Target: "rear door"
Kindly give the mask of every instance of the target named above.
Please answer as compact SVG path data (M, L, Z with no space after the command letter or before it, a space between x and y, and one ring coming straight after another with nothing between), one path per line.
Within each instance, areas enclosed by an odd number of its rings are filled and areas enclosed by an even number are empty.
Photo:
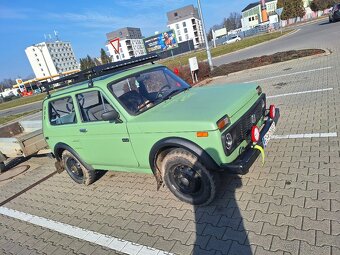
M125 119L120 122L116 122L104 121L102 118L102 113L112 110L114 107L107 99L101 91L97 89L92 89L94 90L76 94L75 96L81 117L81 122L79 126L80 141L82 146L82 155L88 164L100 166L116 166L137 167L138 163L134 154L128 133Z

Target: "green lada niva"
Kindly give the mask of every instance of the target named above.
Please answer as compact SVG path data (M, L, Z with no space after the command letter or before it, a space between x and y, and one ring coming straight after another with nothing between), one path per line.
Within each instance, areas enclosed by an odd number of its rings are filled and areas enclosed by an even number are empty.
M265 95L260 87L253 84L243 84L197 87L193 88L166 67L154 63L158 55L149 55L129 60L96 67L51 82L46 89L56 84L63 88L47 96L43 103L43 130L44 136L57 161L56 166L59 171L65 170L76 183L88 185L95 181L98 170L109 170L142 173L152 173L155 177L158 190L165 183L172 193L182 201L196 205L207 205L213 200L217 192L218 180L216 176L220 170L236 174L245 174L267 144L275 129L280 113L273 105L267 107Z

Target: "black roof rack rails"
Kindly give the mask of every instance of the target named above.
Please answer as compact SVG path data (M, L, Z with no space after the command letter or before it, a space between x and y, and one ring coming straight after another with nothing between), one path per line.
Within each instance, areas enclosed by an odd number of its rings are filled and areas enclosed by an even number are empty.
M155 61L160 59L159 58L158 54L154 53L121 61L115 62L93 67L55 80L46 83L41 86L46 90L48 97L50 96L50 92L52 84L62 83L66 83L57 87L62 88L74 83L78 83L84 81L88 81L88 86L91 87L93 86L93 80L94 78L102 76L116 72L129 69L134 67L148 63L154 64Z

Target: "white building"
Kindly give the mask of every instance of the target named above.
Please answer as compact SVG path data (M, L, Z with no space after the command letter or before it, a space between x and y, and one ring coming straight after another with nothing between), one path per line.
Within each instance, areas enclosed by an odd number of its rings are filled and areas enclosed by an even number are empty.
M255 2L251 3L241 11L242 13L242 17L241 21L243 30L247 30L253 28L257 26L263 22L263 20L260 1ZM265 0L266 10L268 15L269 23L274 23L278 22L278 17L275 11L276 11L277 7L277 0Z
M144 46L143 39L140 28L136 28L126 27L106 34L107 42L106 46L108 49L110 56L112 56L113 62L129 59L133 57L137 57L139 56L146 55L146 51ZM119 53L117 53L109 41L119 38L120 45L119 46Z
M203 44L204 42L202 23L198 13L198 9L193 6L194 5L190 5L168 12L167 15L168 20L167 27L175 31L176 37L179 43L191 40L193 40L193 43L196 48Z
M79 69L79 65L77 61L70 42L55 41L53 42L44 42L36 44L26 48L25 51L32 68L35 74L36 78L48 77L71 71Z

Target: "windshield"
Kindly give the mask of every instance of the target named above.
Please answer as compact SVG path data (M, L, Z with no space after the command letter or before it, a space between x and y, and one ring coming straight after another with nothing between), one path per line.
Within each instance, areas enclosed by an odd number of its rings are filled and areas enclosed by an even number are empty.
M171 97L191 87L171 71L164 67L160 67L153 69L144 71L125 78L122 80L109 83L109 88L110 90L128 112L134 115L138 114Z

